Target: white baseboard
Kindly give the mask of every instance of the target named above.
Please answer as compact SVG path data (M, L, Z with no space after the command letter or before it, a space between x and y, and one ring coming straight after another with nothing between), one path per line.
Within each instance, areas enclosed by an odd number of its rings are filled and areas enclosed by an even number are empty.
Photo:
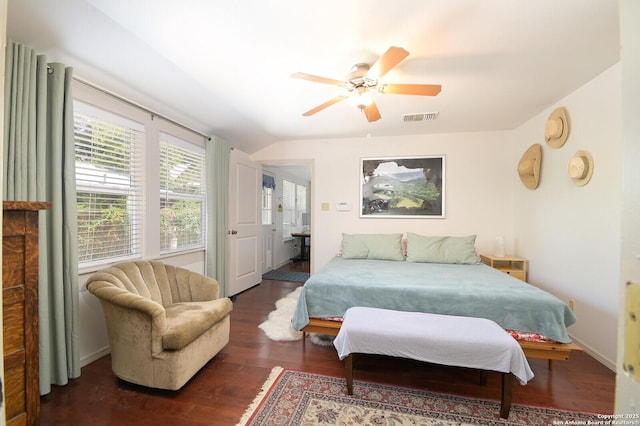
M616 362L608 359L588 345L571 335L570 336L574 342L584 349L585 352L589 355L608 368L614 372L616 372Z
M278 264L276 266L273 270L278 269L283 266L289 264L293 262L289 259L285 260L285 261Z
M107 346L103 348L90 354L86 355L80 359L81 367L83 367L97 360L110 353L110 348L111 347Z

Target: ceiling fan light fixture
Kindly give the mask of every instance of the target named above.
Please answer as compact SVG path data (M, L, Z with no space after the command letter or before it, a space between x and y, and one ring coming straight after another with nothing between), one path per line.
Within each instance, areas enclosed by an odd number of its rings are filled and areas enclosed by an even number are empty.
M291 77L324 84L341 87L347 92L342 95L338 96L302 114L306 117L311 116L340 101L349 98L352 105L363 111L366 118L370 123L379 120L381 116L372 95L373 91L391 94L429 96L437 96L441 90L441 85L423 84L378 84L380 80L408 56L410 52L400 47L392 46L371 65L364 63L358 63L354 65L344 81L298 72L291 74ZM416 121L431 120L437 118L437 114L432 116L410 117L404 121Z
M350 97L350 101L352 105L360 109L363 109L369 106L373 103L373 98L369 90L365 87L359 87L353 91Z

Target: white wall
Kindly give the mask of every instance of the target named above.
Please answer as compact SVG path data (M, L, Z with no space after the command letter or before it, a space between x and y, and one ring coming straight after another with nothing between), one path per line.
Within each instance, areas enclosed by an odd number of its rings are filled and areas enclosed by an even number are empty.
M410 231L427 235L460 235L477 234L477 251L492 253L494 235L505 235L507 253L523 256L530 260L530 281L565 300L574 300L579 321L569 329L571 336L604 364L613 369L615 365L619 291L620 211L621 200L620 67L616 65L575 92L513 131L484 133L450 134L328 140L282 141L252 155L254 161L315 159L315 172L312 178L313 238L312 272L316 271L334 256L339 248L342 233L403 232ZM361 157L424 155L446 155L446 219L403 219L359 218L359 162ZM534 192L521 185L516 170L521 154L533 143L543 143L543 159L540 185ZM568 109L572 127L568 141L562 149L552 150L544 143L544 127L550 111L561 105ZM595 159L595 171L590 184L577 188L566 174L566 163L578 149L590 149ZM354 206L350 212L336 212L335 202L349 201ZM330 211L320 211L321 203L331 203Z
M512 202L514 166L511 160L510 138L503 132L480 133L327 140L282 141L254 154L251 160L265 162L272 160L303 160L313 158L314 172L312 178L312 273L328 262L339 250L342 233L369 233L414 232L427 235L461 235L478 234L477 247L484 252L493 250L493 238L498 234L505 235L508 242L513 240ZM360 157L411 156L417 155L445 155L445 194L446 200L445 219L415 219L359 218ZM336 202L350 202L353 208L348 212L337 212L335 206ZM321 210L321 203L330 203L330 209L326 212Z
M514 219L519 241L519 254L530 260L530 282L546 289L565 300L574 299L578 322L569 329L571 336L610 368L614 369L616 357L616 334L619 309L619 281L621 206L621 68L618 64L516 129L511 138L517 146L513 161L517 162L524 151L534 142L544 145L540 185L534 192L516 184L514 194ZM544 142L544 130L547 117L557 106L564 106L568 112L571 129L566 145L554 150ZM577 150L589 150L593 156L595 164L593 176L587 186L577 187L567 175L567 163Z

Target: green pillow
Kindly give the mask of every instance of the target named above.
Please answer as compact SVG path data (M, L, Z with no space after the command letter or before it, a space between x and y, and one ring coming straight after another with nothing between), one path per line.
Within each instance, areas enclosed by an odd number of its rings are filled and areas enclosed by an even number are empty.
M366 259L368 255L369 251L367 246L363 240L359 235L351 235L343 233L342 246L342 257L348 259Z
M476 235L461 237L454 237L450 236L440 237L434 237L424 236L408 232L407 235L407 261L414 262L460 264L479 264L480 260L475 249L475 243Z
M402 234L347 234L343 233L342 250L342 257L346 259L366 259L389 260L404 260L402 245Z

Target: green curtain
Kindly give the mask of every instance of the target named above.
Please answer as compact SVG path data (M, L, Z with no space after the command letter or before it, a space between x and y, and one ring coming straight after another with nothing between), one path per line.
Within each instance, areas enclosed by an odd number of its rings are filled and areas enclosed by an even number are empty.
M14 42L9 42L6 51L3 163L4 181L3 194L4 200L21 201L49 201L52 207L40 214L39 322L40 326L40 394L50 393L52 384L63 385L71 378L80 377L78 318L79 314L75 164L72 82L72 69L58 63L48 64L44 55L38 55L33 49Z
M220 283L222 296L226 296L227 280L227 245L228 211L229 165L231 146L221 138L214 137L206 144L207 219L206 275L215 279Z

